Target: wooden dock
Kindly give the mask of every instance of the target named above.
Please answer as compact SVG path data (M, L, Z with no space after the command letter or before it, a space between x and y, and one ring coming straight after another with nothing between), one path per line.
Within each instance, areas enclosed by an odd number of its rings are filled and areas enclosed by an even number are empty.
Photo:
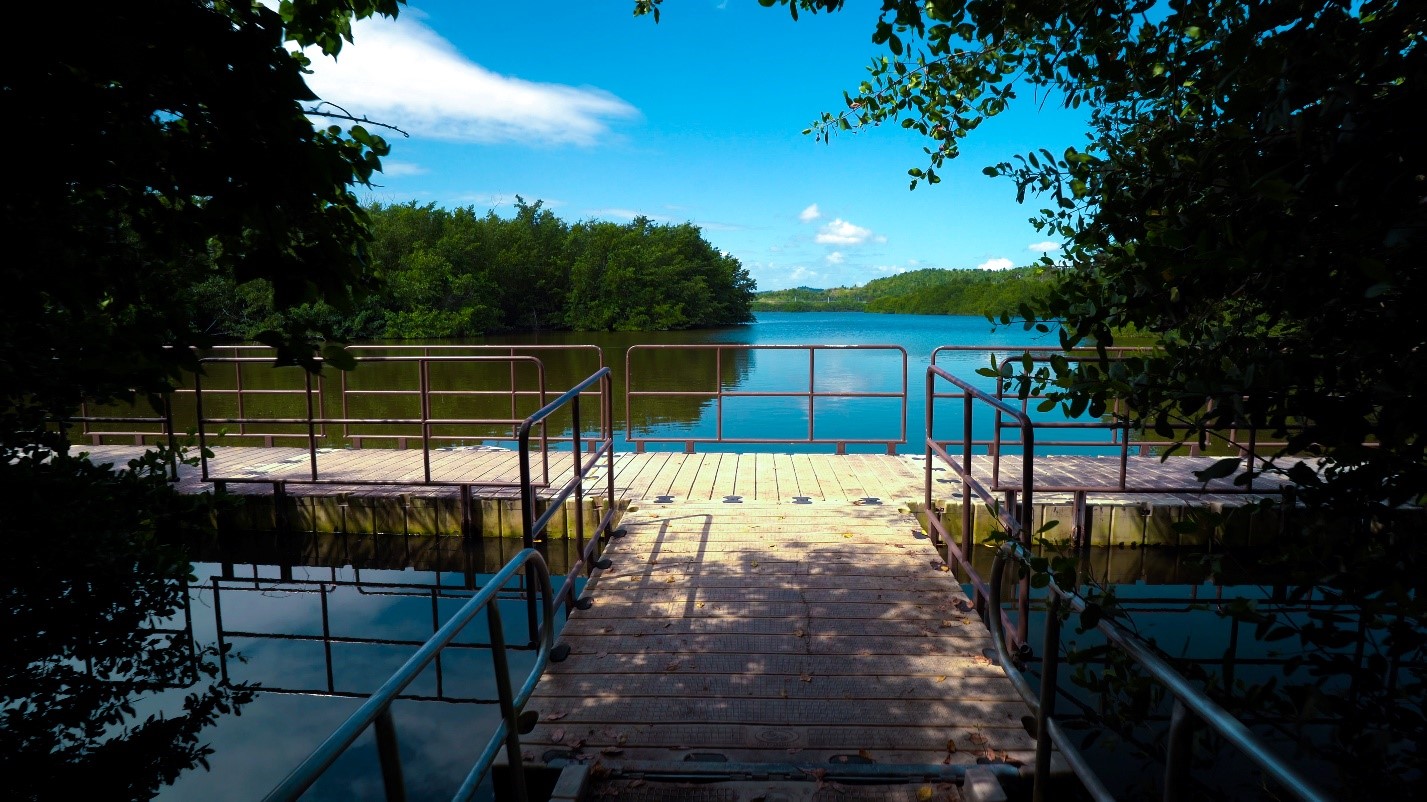
M279 525L308 532L390 532L400 534L460 534L463 519L455 484L473 484L474 531L485 535L518 536L521 531L518 460L514 451L489 446L436 449L430 455L431 485L421 485L426 470L420 450L370 449L318 449L317 460L322 484L310 484L310 454L305 448L216 446L208 467L212 478L227 478L226 491L250 497L251 505L231 522L236 528L261 529ZM871 503L923 513L924 458L920 455L657 452L617 454L614 459L616 506L667 503ZM1175 526L1193 508L1231 509L1245 504L1244 495L1211 492L1226 481L1216 481L1207 493L1181 492L1196 485L1192 472L1213 463L1213 458L1178 456L1163 462L1157 457L1131 457L1127 473L1139 488L1166 488L1166 492L1138 493L1097 492L1090 495L1086 529L1093 545L1146 546L1202 545L1203 535L1182 532ZM1040 456L1035 463L1038 482L1114 487L1119 467L1117 459L1075 456ZM934 464L933 499L954 537L960 530L960 484L947 468ZM1064 523L1050 532L1051 539L1068 539L1073 513L1070 493L1037 493L1037 526L1052 517ZM1278 521L1258 516L1236 521L1228 536L1243 544L1271 538ZM594 526L608 490L602 467L585 483L586 527ZM142 452L139 447L126 445L83 446L95 461L122 464ZM558 488L572 476L573 457L568 451L549 454L549 485ZM184 493L212 491L194 467L182 466L180 488ZM1019 461L1009 456L1002 465L1002 482L1018 482ZM990 516L976 503L974 527L979 536L992 528ZM572 515L555 520L553 536L569 534ZM989 457L974 457L977 475L990 476ZM282 501L273 498L277 483L284 484Z
M803 782L846 765L944 771L988 761L1012 765L1031 762L1034 745L1021 723L1028 710L992 658L990 636L907 507L865 501L863 488L852 498L823 497L803 503L769 499L727 503L699 500L635 505L623 519L628 535L613 540L607 552L612 567L594 572L585 591L594 605L570 616L560 640L572 648L568 660L550 665L526 708L540 715L536 729L521 739L527 759L538 766L597 760L606 772L615 771L608 788L622 793L641 780L617 775L620 767L666 764L671 771L692 763L746 764L805 767Z

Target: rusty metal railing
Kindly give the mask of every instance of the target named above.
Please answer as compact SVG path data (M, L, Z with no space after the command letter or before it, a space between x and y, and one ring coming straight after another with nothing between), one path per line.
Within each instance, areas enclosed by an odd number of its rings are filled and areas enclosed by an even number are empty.
M161 397L163 410L149 413L141 402L100 406L86 400L68 422L79 425L78 436L95 445L121 437L141 446L162 440L173 446L176 433L193 424L196 402L195 383L203 377L190 377L183 385ZM292 431L265 431L256 427L262 422L248 415L250 405L261 404L264 396L271 398L305 391L301 380L291 378L284 387L271 386L250 373L253 367L271 366L276 352L265 345L223 345L210 348L203 363L211 367L226 363L232 368L206 378L204 392L229 394L237 408L234 417L245 421L234 425L231 436L254 437L271 446L276 439L293 437ZM519 361L510 360L506 387L499 389L464 389L452 392L435 387L426 392L415 389L363 388L358 377L343 370L316 377L314 388L320 398L315 408L328 411L340 404L342 417L361 417L349 413L352 402L384 395L399 396L420 394L431 401L454 395L508 399L508 420L523 420L524 411L545 404L548 390L528 375L518 375ZM603 368L603 351L596 345L392 345L351 345L346 348L359 362L372 361L372 357L459 357L526 356L544 363L555 357L572 358L581 377ZM360 449L367 441L404 448L412 437L362 434L351 424L343 424L339 432L329 434L323 426L318 429L325 436L342 438L345 445ZM513 424L506 440L516 440ZM340 401L328 399L335 392Z
M1039 483L1041 492L1113 492L1131 494L1189 492L1201 492L1204 486L1168 487L1163 485L1139 486L1130 484L1130 462L1132 457L1150 457L1154 451L1173 445L1172 440L1135 437L1137 429L1121 403L1117 401L1100 420L1034 419L1034 427L1041 432L1106 432L1104 438L1075 439L1053 436L1040 436L1034 445L1043 449L1110 449L1118 460L1115 482L1108 484L1088 485ZM1091 351L1067 354L1059 349L1048 347L998 348L947 345L932 351L932 365L937 365L938 356L949 353L972 354L1020 361L1028 355L1031 363L1046 363L1054 357L1073 362L1099 358ZM1234 423L1215 434L1231 455L1253 462L1264 462L1263 449L1284 447L1287 441L1262 439L1258 428L1253 425ZM989 437L974 438L968 431L966 438L992 458L992 484L998 484L1002 464L1008 452L1025 451L1023 443L1002 433L1019 431L1019 424L998 415ZM1044 394L1032 393L1024 397L1007 389L1010 383L1005 377L997 377L989 393L997 399L1016 406L1023 415L1030 416L1032 403L1047 400ZM1218 487L1215 492L1233 493L1276 492L1253 487L1254 476L1251 472L1243 487ZM1139 347L1113 347L1105 349L1110 358L1147 353L1150 349ZM927 401L963 398L962 392L942 392L931 394ZM1203 452L1197 441L1188 444L1188 456L1202 456ZM1191 431L1193 427L1183 424L1171 425L1175 431ZM942 439L946 446L961 445L960 439Z
M1017 647L1027 644L1030 589L1028 576L1020 581L1018 593L1018 618L1012 623L989 585L974 568L972 560L973 538L973 496L992 509L1009 537L1030 546L1032 534L1034 483L1034 425L1027 415L1010 404L933 364L928 367L926 378L924 506L928 530L934 543L945 546L947 565L960 567L972 587L975 607L983 619L998 618L1001 625L1013 630ZM1019 427L1025 448L1018 499L1016 488L999 486L999 477L989 486L975 477L972 461L975 442L972 436L976 402L989 406L997 416L1009 417ZM939 379L961 390L956 396L963 402L963 433L960 459L953 457L933 435L937 397L936 388ZM961 478L961 543L957 544L947 530L933 496L933 457L939 458ZM1003 493L1004 507L996 496L997 491Z
M724 343L679 345L671 344L634 345L627 350L625 370L626 438L640 453L651 443L683 443L686 453L694 453L696 443L785 444L817 444L834 446L837 454L844 454L849 444L884 445L887 454L895 454L897 445L907 442L907 351L898 345L771 345ZM806 385L800 389L754 391L726 390L722 378L725 352L802 351L807 353ZM817 388L817 355L822 352L875 352L890 353L900 357L900 391L836 391ZM730 435L725 432L725 401L738 398L786 398L804 400L807 419L806 435L802 437L743 437ZM880 399L900 400L899 427L895 438L821 436L817 430L817 405L820 400L843 399ZM699 390L639 390L635 362L636 353L652 351L677 352L714 352L714 388ZM713 436L661 436L635 431L635 401L649 398L689 398L713 400L715 409L714 422L715 430Z
M444 624L425 644L268 796L266 800L296 800L370 727L375 728L386 799L404 800L406 795L395 723L390 708L408 686L453 643L457 635L484 609L487 614L490 650L502 720L452 798L471 800L503 751L506 757L509 787L504 798L528 800L519 736L535 724L522 712L549 662L562 662L569 654L568 644L555 645L554 634L557 613L590 607L590 600L574 596L577 577L610 564L600 556L600 545L624 532L610 529L616 513L612 436L606 431L587 460L580 449L580 397L591 386L603 385L602 419L607 421L610 369L603 367L522 421L519 427L522 502L524 507L524 549L502 568L485 587ZM581 499L583 484L603 457L605 463L608 500L596 537L578 547L579 558L557 592L553 592L547 564L536 547L558 508L570 494ZM537 516L535 489L530 470L530 431L568 404L573 422L575 471L572 479L549 500L546 512ZM495 603L501 590L517 577L523 577L531 645L538 649L533 665L518 691L511 688L506 643L499 606ZM583 539L582 505L576 504L577 530Z
M1122 652L1143 669L1153 681L1166 688L1174 700L1166 742L1166 756L1162 792L1165 802L1192 798L1188 781L1195 728L1205 727L1252 762L1279 787L1297 799L1324 802L1331 798L1272 750L1243 723L1178 672L1140 638L1102 617L1094 626L1112 647ZM1052 798L1051 754L1058 750L1094 800L1115 799L1054 716L1057 694L1062 605L1073 613L1084 612L1088 603L1073 591L1062 588L1052 578L1047 585L1044 640L1039 691L1033 689L1016 665L1001 618L988 618L999 662L1037 720L1034 734L1037 740L1032 797L1037 802ZM1003 543L993 563L990 590L993 598L1000 596L1006 566L1028 562L1031 552L1019 541Z
M206 389L202 373L194 376L193 392L198 443L202 453L200 465L202 481L271 484L275 480L247 475L220 475L211 470L208 454L211 427L237 426L236 437L261 438L266 447L283 438L304 443L308 453L308 475L302 478L284 477L283 482L296 484L481 486L519 487L516 481L485 481L477 483L434 478L430 461L433 448L442 443L515 438L490 435L489 427L509 427L516 431L525 418L467 417L439 417L432 413L432 399L437 395L451 397L477 397L491 394L481 390L432 390L431 373L433 365L471 366L517 362L531 365L538 377L538 397L543 406L546 399L544 365L537 358L525 356L398 356L394 357L357 357L358 364L384 364L411 365L417 368L419 385L416 389L383 390L370 392L414 401L417 407L413 415L374 417L324 414L334 401L322 392L323 378L296 367L286 369L301 372L302 386L261 388L241 387ZM339 425L343 427L388 426L416 429L416 435L367 435L395 440L400 448L413 439L421 444L422 476L411 479L359 479L348 477L323 477L318 455L319 446L344 445L327 427ZM300 402L303 414L291 415L258 414L249 411L244 399L258 396ZM271 360L260 357L221 357L202 360L203 365L233 365L240 375L242 365L269 365ZM205 410L213 396L233 399L238 413L234 415L209 415ZM549 482L548 452L550 439L541 434L542 484ZM350 409L348 394L344 391L337 399L344 414ZM601 424L602 433L608 431L607 413ZM465 430L453 435L450 430Z

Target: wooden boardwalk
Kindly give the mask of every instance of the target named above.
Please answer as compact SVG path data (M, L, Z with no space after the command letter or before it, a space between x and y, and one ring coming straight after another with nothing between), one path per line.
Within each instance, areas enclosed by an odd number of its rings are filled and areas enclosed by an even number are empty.
M1031 760L1033 745L1020 720L1028 710L990 657L991 639L912 515L894 504L866 504L860 496L801 504L770 500L715 504L706 500L637 506L624 517L628 535L614 540L606 553L613 565L592 575L586 591L595 605L571 616L562 635L571 656L549 667L526 708L540 712L540 724L521 741L535 763L594 757L610 768L627 761L772 763L830 767L842 762L916 766Z
M620 453L615 456L615 490L618 501L799 501L879 500L888 503L918 502L923 496L924 463L922 455L660 452ZM317 465L322 484L310 485L309 452L303 447L215 447L209 463L210 478L230 480L229 492L269 493L273 483L286 482L290 493L360 493L374 496L450 492L450 485L479 485L482 497L518 497L519 466L515 451L493 447L458 447L432 450L430 462L431 487L419 485L426 473L420 450L368 449L317 449ZM1117 479L1118 459L1102 457L1042 456L1036 459L1037 484L1094 485L1108 488L1095 493L1092 500L1111 503L1176 501L1198 503L1242 501L1242 496L1212 491L1231 487L1229 481L1217 480L1206 493L1184 491L1197 485L1191 473L1216 461L1212 457L1129 458L1129 480L1140 488L1166 488L1160 493L1118 493L1109 489ZM143 452L140 447L127 445L77 446L95 461L122 464ZM567 451L549 453L549 485L557 487L571 479L573 458ZM934 499L954 497L961 488L949 469L934 464ZM181 466L181 489L192 493L212 489L192 466ZM1000 481L1010 486L1019 483L1020 459L1005 457ZM606 492L605 475L601 465L586 482L585 495L596 496ZM990 477L990 457L978 456L972 459L978 476ZM1046 502L1065 502L1068 493L1044 494ZM540 459L533 462L538 475Z
M468 515L476 532L507 537L520 535L519 468L515 451L487 446L434 449L429 460L432 485L420 484L426 473L420 450L368 449L318 449L319 484L311 484L310 454L304 448L218 447L209 463L210 477L228 480L227 492L259 497L235 526L263 529L282 516L292 528L316 532L352 531L406 534L459 534ZM875 504L918 512L924 507L925 460L921 455L682 452L617 453L614 460L616 505L708 503ZM1214 462L1208 457L1131 458L1127 473L1131 484L1158 492L1122 493L1107 490L1090 494L1087 530L1094 545L1202 545L1203 535L1182 534L1175 526L1194 507L1232 508L1246 502L1241 494L1185 492L1197 484L1191 473ZM1037 485L1114 487L1118 479L1119 461L1110 457L1044 456L1036 460ZM933 464L933 498L954 533L959 531L960 483L947 467ZM1063 521L1050 536L1068 540L1073 512L1071 494L1036 491L1037 527L1050 517ZM593 507L604 503L609 488L601 466L584 484L587 528L600 520ZM545 498L571 479L574 460L569 452L550 453L548 487L536 492ZM1273 536L1275 521L1262 516L1236 524L1235 542L1255 542ZM137 446L86 446L94 460L122 463L141 452ZM197 493L212 490L194 467L182 466L180 490ZM1000 481L1009 486L1019 482L1019 459L1005 458ZM476 510L463 512L458 502L457 484L471 484ZM286 497L286 516L277 515L269 499L280 482ZM990 457L974 457L976 475L990 479ZM979 503L975 529L984 533L992 524ZM555 521L555 537L568 533L569 515Z

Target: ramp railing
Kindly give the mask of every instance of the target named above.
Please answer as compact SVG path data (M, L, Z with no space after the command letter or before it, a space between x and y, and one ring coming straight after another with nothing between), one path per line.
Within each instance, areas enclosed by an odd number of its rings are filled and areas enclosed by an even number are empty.
M1191 799L1193 786L1188 782L1191 765L1191 752L1196 729L1205 728L1249 759L1276 786L1297 799L1327 802L1330 798L1287 761L1278 756L1242 722L1177 671L1137 636L1102 617L1094 626L1112 647L1123 653L1174 698L1168 733L1162 788L1164 802ZM1052 753L1059 752L1095 800L1114 799L1055 716L1063 608L1070 613L1083 613L1089 603L1075 592L1061 588L1052 577L1047 586L1044 639L1038 690L1033 688L1016 665L1009 636L999 616L987 618L999 662L1036 718L1036 755L1033 779L1033 799L1039 802L1050 798ZM1006 567L1027 565L1032 553L1020 542L1008 541L999 548L991 570L990 592L995 599L1001 595Z
M455 800L472 800L502 753L506 759L508 787L501 799L528 800L519 735L535 725L522 712L549 662L560 662L569 654L568 646L555 646L556 615L589 606L589 600L575 597L576 580L596 566L608 566L599 556L600 547L608 538L622 534L609 528L615 515L612 438L604 436L586 461L580 449L580 395L594 385L605 384L604 398L608 399L609 368L602 368L527 418L519 426L522 498L525 502L525 547L404 663L362 706L266 796L266 800L296 800L369 728L375 728L386 799L406 800L397 733L390 707L408 687L484 609L501 721L453 796ZM579 494L585 480L603 457L608 473L609 504L600 525L600 534L580 547L581 558L570 570L558 592L553 592L548 567L537 546L556 509L569 494ZM530 467L530 430L568 404L574 424L575 442L573 451L577 466L573 480L558 492L544 515L535 516L535 496ZM504 628L497 597L501 590L519 577L525 586L531 643L539 646L532 666L518 690L512 690Z

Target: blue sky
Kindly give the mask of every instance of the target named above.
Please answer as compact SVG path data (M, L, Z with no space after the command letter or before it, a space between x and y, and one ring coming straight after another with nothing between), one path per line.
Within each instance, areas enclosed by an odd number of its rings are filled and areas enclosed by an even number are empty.
M387 133L393 149L366 200L473 208L509 216L516 197L542 202L568 223L595 218L623 222L640 213L658 222L694 223L714 246L739 259L763 289L852 286L889 274L927 267L994 269L1026 264L1056 246L1027 223L1035 207L1017 205L1012 183L982 176L982 167L1041 146L1056 152L1085 141L1080 117L1025 94L1012 110L979 128L937 185L908 190L907 168L924 166L923 139L894 125L834 137L829 145L801 132L866 77L866 64L883 52L869 41L880 2L850 0L842 13L791 18L785 7L765 9L754 0L666 0L660 22L632 15L633 0L546 0L537 4L494 0L410 0L398 19L361 22L336 63L318 57L310 84L326 101L410 132L410 137Z

